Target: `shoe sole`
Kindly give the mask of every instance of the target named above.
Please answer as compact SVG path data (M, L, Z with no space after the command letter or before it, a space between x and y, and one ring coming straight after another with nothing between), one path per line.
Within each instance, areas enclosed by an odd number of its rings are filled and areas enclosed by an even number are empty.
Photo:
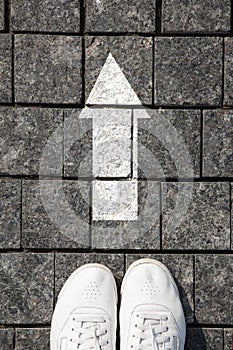
M168 275L171 281L179 296L180 296L176 283L171 273L167 267L162 263L157 260L148 258L142 258L144 259L140 259L131 264L127 270L123 279L121 287L121 296L123 293L124 287L128 276L133 269L137 266L143 264L152 264L158 266L164 270Z
M108 273L112 280L112 284L113 284L116 301L117 304L118 300L118 297L116 283L113 275L110 269L104 265L96 263L89 263L91 264L86 264L76 269L69 277L64 284L60 292L59 291L58 299L61 297L64 291L75 277L82 271L93 267L98 268L100 268L104 270Z

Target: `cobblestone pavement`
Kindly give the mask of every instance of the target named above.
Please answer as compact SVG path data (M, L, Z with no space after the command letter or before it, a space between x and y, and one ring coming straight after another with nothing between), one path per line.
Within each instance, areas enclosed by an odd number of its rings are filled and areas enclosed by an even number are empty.
M233 267L231 217L233 170L233 23L230 0L143 0L122 1L98 0L0 0L0 246L0 350L49 350L49 329L56 298L65 280L75 268L89 262L101 262L111 268L119 286L128 265L140 257L153 257L165 263L174 275L180 292L187 323L186 350L231 350L233 333ZM110 51L133 89L148 112L156 130L162 120L175 130L189 152L193 168L193 183L192 198L180 221L179 210L173 215L179 224L173 227L170 218L176 207L176 194L184 188L189 188L192 179L180 174L172 156L182 154L183 150L178 148L169 137L171 129L167 128L164 140L146 131L149 121L139 119L138 140L138 163L142 165L138 173L138 209L145 212L140 226L126 221L93 221L93 209L100 218L98 198L92 209L92 119L78 119L80 114ZM42 183L50 197L45 206L41 196L40 175L40 161L48 140L55 132L57 137L50 150L50 169ZM77 222L72 219L66 206L61 206L63 195L72 210ZM80 134L75 143L71 136L73 130ZM60 184L62 176L62 185L54 193L53 182ZM149 192L151 196L150 203L144 211ZM146 231L146 223L157 216L149 227Z

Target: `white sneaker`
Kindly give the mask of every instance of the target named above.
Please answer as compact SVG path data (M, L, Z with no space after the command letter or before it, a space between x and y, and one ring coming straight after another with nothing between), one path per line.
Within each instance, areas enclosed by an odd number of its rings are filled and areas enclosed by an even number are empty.
M54 311L51 328L50 339L50 349L53 350L93 350L115 350L117 315L117 291L114 278L110 270L105 266L98 264L87 264L75 270L65 283L58 297L58 300Z
M149 259L141 259L132 264L127 271L122 283L121 294L122 295L120 313L120 324L121 350L179 350L184 349L186 331L184 315L177 287L171 274L167 268L161 263L155 260Z

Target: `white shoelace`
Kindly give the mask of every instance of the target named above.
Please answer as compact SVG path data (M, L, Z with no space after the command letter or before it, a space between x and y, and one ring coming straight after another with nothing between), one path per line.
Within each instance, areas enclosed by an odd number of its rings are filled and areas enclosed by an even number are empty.
M71 332L75 335L69 340L73 343L77 344L77 350L102 350L109 343L106 338L107 332L106 323L106 319L102 316L84 315L86 316L79 315L73 316L74 325ZM77 321L78 325L75 324Z
M167 346L170 341L170 336L163 334L168 332L170 328L161 325L162 321L167 321L168 317L164 315L150 315L147 313L141 313L137 315L139 322L136 323L135 326L137 330L133 336L135 341L131 348L135 350L173 350Z

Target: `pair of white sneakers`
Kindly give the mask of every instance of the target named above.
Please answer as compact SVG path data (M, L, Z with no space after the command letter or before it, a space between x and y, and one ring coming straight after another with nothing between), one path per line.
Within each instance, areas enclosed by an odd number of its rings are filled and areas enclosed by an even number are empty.
M184 346L186 329L184 315L177 287L169 270L161 263L152 259L140 259L131 265L127 271L123 280L121 290L120 325L120 350L183 350ZM116 350L117 310L117 290L114 278L110 270L102 264L87 264L73 272L64 285L59 295L53 316L51 328L50 345L50 350Z

